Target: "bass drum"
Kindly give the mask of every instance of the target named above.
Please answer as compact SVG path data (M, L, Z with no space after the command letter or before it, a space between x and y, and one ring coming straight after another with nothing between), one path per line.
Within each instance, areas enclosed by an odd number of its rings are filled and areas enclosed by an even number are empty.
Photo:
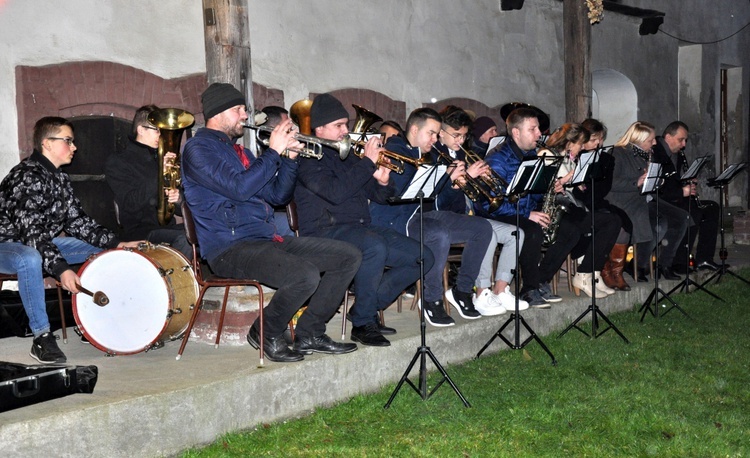
M106 307L95 304L92 297L80 293L73 296L72 304L75 320L80 330L93 346L111 355L123 355L139 353L162 345L164 340L174 340L183 336L194 310L199 287L189 262L179 251L164 245L149 246L137 250L115 249L101 252L87 260L79 271L82 286L93 292L101 291L110 299Z

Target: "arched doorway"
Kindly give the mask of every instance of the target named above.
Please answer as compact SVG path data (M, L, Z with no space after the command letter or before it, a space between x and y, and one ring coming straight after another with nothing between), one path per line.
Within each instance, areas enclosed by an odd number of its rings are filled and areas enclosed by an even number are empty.
M635 87L631 81L622 73L609 69L592 71L592 116L604 123L608 130L607 144L613 144L620 138L631 124L637 120L638 110L638 99Z

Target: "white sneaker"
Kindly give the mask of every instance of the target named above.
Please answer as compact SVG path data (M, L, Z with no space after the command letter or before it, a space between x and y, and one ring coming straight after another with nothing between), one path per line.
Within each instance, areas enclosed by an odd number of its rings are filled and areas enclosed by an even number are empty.
M494 299L494 295L489 288L485 288L479 295L473 294L472 297L475 309L483 316L493 316L502 314L506 312L506 309Z
M509 286L506 286L505 290L498 295L492 295L507 311L515 311L515 302L516 298L510 291ZM529 303L524 300L519 298L519 304L518 311L529 309Z

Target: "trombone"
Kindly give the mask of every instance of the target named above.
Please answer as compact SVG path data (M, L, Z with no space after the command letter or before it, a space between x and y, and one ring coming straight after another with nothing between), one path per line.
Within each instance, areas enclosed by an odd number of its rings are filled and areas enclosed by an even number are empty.
M351 140L347 137L340 141L335 141L298 133L295 133L294 139L304 144L304 148L298 150L293 148L292 151L298 152L301 157L309 158L322 159L323 155L323 146L327 146L338 151L340 159L343 160L347 157L351 148ZM255 130L257 141L266 146L270 144L270 139L264 139L259 136L259 132L266 132L271 133L275 128L262 125L257 125L250 123L245 123L242 127ZM289 150L285 150L281 155L288 156Z

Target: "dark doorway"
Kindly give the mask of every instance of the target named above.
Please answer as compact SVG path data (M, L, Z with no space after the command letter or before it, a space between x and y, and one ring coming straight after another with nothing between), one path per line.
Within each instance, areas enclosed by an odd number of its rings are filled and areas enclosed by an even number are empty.
M74 126L77 151L72 163L62 169L70 176L76 197L80 200L86 213L102 225L120 234L114 209L114 196L105 180L104 167L109 156L122 149L127 145L128 137L131 127L131 121L113 117L99 116L79 117L70 119Z

